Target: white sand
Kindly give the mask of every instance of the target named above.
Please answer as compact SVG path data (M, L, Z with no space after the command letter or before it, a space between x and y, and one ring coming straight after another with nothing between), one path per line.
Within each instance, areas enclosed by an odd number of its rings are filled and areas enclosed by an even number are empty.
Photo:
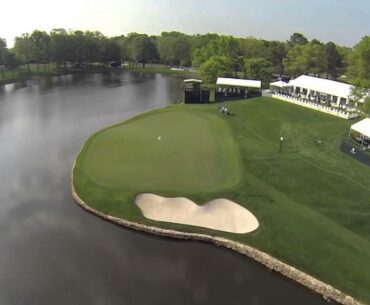
M249 211L235 202L225 199L215 199L201 206L188 199L183 197L171 198L162 197L154 194L144 193L136 196L136 202L145 217L152 220L197 226L223 231L235 233L248 233L257 229L259 225L258 221L254 215Z

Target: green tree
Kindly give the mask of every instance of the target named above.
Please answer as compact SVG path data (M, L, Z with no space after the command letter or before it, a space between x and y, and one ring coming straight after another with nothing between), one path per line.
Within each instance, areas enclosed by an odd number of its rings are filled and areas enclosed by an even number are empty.
M134 33L130 33L126 41L127 45L127 50L129 54L129 58L132 62L137 63L141 63L144 69L145 68L145 64L151 61L158 59L158 52L155 44L153 40L149 37L147 35Z
M320 75L320 74L325 72L328 66L327 62L325 45L319 44L308 43L308 44L303 45L303 64L306 73L312 73L310 74Z
M72 51L73 47L72 42L70 37L65 29L59 28L61 29L56 29L52 30L50 34L51 40L52 53L57 66L57 67L62 64L63 64L65 69L66 69L66 65L69 60L71 59L72 55Z
M266 58L266 59L272 63L274 68L274 72L279 74L281 76L284 72L284 66L283 62L285 57L287 56L287 46L284 42L276 41L272 41L268 43Z
M368 91L369 90L358 86L353 86L352 91L351 89L350 104L351 106L360 108L365 114L369 116L370 114L370 96Z
M0 38L0 66L1 74L3 79L5 78L4 73L4 69L5 69L7 53L8 53L7 46L5 39Z
M172 37L167 32L163 32L161 37L158 37L157 42L157 47L160 58L162 62L167 64L174 65L188 66L191 65L190 50L191 47L190 42L187 36L183 34L176 32L176 36ZM164 37L163 34L165 33L167 34Z
M327 67L326 52L325 45L313 43L309 43L305 44L298 44L289 51L285 60L284 58L284 65L286 68L287 72L295 77L299 74L309 73L313 74L318 75L326 71Z
M228 76L232 73L232 63L230 59L228 57L224 56L213 56L210 58L205 62L200 65L198 72L202 79L207 83L215 83L217 78L217 77Z
M242 70L243 62L242 54L239 41L231 36L220 36L215 39L211 40L206 46L201 48L194 51L192 58L192 62L194 66L199 67L204 63L214 56L218 56L225 57L229 58L232 70L234 72Z
M33 45L32 49L34 53L33 56L34 60L36 60L37 66L37 71L39 71L39 65L40 63L44 63L46 69L46 63L49 62L51 54L50 38L48 34L44 31L34 30L30 37L31 40Z
M127 45L128 47L127 38L123 35L120 36L112 37L111 40L112 41L120 48L121 53L121 59L124 60L128 60L128 52Z
M336 79L338 75L338 70L340 69L341 65L341 58L336 46L333 42L329 42L325 45L325 49L327 65L326 70L327 77L328 79L330 75L333 79Z
M239 39L240 48L240 52L243 57L250 58L265 58L269 55L268 46L268 42L264 40L258 39L253 37L249 37L247 38Z
M15 53L18 59L27 64L27 71L29 74L30 70L30 69L29 65L31 60L34 53L34 45L30 36L28 33L25 33L20 36L15 38L15 43L14 47Z
M289 41L288 42L288 46L291 48L293 48L298 45L303 45L308 43L308 41L306 37L303 34L299 33L293 33L290 37Z
M363 104L362 109L362 110L365 114L366 115L369 117L370 117L370 97L366 97Z
M258 80L262 80L263 82L267 82L271 80L273 69L272 63L263 58L253 58L249 59L245 59L244 68L244 75L250 79Z
M355 85L365 88L370 88L370 36L365 36L354 48L353 52L350 58L350 64L348 68L348 73L352 80Z
M104 39L101 43L100 50L99 59L102 63L106 64L110 62L110 61L117 62L121 62L122 60L122 51L120 47L117 42L113 39Z
M304 64L304 57L303 53L304 49L304 45L297 45L288 51L287 56L283 61L284 66L286 71L291 75L295 77L306 72L305 69L306 71Z

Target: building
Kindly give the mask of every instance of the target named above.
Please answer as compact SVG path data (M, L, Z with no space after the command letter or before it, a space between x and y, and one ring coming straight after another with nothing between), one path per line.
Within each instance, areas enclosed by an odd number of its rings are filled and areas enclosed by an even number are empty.
M261 96L261 81L257 80L252 80L229 78L218 78L216 84L215 101L234 100L238 99L242 99L254 97Z

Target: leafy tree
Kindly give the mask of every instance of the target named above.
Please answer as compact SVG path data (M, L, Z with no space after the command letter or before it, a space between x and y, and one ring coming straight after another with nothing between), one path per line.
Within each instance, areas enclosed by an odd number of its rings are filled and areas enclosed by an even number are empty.
M370 97L366 97L363 104L362 109L363 112L369 117L370 117Z
M351 56L353 51L352 48L336 45L336 48L338 52L340 59L340 64L338 70L337 68L338 75L344 74L348 68Z
M329 75L334 79L336 79L338 75L338 70L341 66L341 58L336 46L333 42L329 42L325 45L325 49L327 65L326 69L327 77L327 79Z
M6 53L5 62L6 67L11 70L17 68L19 64L18 60L17 59L15 54L9 51L9 52Z
M287 56L283 61L286 70L289 74L294 76L295 77L300 74L306 73L305 68L303 62L304 64L304 56L303 54L304 50L304 46L302 45L297 45L291 49L290 50L287 54Z
M190 42L187 36L183 34L176 32L170 32L172 33L176 33L176 36L169 36L169 33L165 32L160 36L157 40L157 47L160 58L164 63L172 65L191 66L190 49L191 47ZM165 33L167 34L164 36L162 35Z
M263 58L252 58L250 59L246 59L244 65L244 74L250 79L258 80L262 80L263 82L267 82L271 79L272 71L273 73L273 68L272 63Z
M51 39L52 53L57 66L64 64L64 68L66 69L66 64L68 60L72 57L71 52L72 54L72 42L70 38L70 37L65 29L59 28L61 29L55 29L51 31L50 35Z
M209 33L205 34L201 34L203 35L198 34L191 36L188 37L188 38L190 42L191 48L190 52L192 57L195 50L200 49L206 46L213 40L214 40L218 39L219 35L218 34L214 34Z
M352 91L351 89L351 94L349 102L352 107L359 107L368 115L370 115L370 96L368 90L358 86L353 86Z
M272 41L268 43L266 58L266 59L272 63L274 67L274 72L279 74L281 76L284 72L284 66L283 61L287 54L287 47L285 43L283 42L276 41Z
M350 64L348 70L351 79L355 85L366 88L370 88L370 36L365 36L354 48L353 52L350 58Z
M299 74L310 73L318 75L326 71L327 67L327 63L325 49L325 45L308 43L306 44L299 44L294 47L288 52L287 57L284 61L284 64L288 73L295 76Z
M101 43L99 57L99 59L102 63L106 64L111 61L116 62L121 62L122 60L122 51L120 47L117 42L112 39L104 39Z
M192 61L194 66L199 67L204 63L214 56L228 57L231 65L232 71L242 70L242 53L240 47L239 41L231 36L220 36L215 39L210 41L206 46L199 49L195 50L192 57Z
M16 55L22 62L27 64L27 71L29 74L30 70L30 69L29 65L31 60L34 53L34 45L30 36L28 33L23 33L20 37L16 37L15 40L14 50Z
M143 68L145 68L145 64L158 58L158 54L157 49L153 41L146 35L138 35L134 37L133 37L130 48L130 57L134 62L138 63L142 63Z
M3 65L5 68L6 62L6 57L8 52L6 43L5 39L0 38L0 68L3 80L5 78L4 75L4 70Z
M308 41L306 37L303 34L299 33L293 33L290 37L289 41L288 42L289 47L292 48L296 46L297 45L303 45L308 43Z
M200 65L198 72L202 79L207 83L215 83L217 78L217 77L228 76L232 73L232 65L231 61L228 57L224 56L212 56L212 57L207 60L207 61Z
M79 31L76 31L69 33L68 38L70 43L73 47L69 51L69 56L70 54L69 60L78 64L89 63L97 60L99 56L99 40L104 39L104 36L99 32L93 32L89 31L85 32Z
M315 39L312 39L310 43L313 44L318 45L322 45L323 43L318 40L314 38Z
M39 65L42 61L45 65L50 60L51 52L50 39L49 35L45 32L44 31L34 30L30 37L31 41L32 41L33 47L32 49L34 53L33 54L33 58L36 60L37 64L37 71L39 71Z
M305 72L311 73L316 75L320 75L322 73L326 71L328 65L327 62L325 45L319 44L308 43L308 44L303 45L303 65L305 69Z
M267 42L263 40L252 37L250 37L243 39L239 39L240 49L241 54L243 57L250 58L257 58L266 57L268 54L267 47L268 49L268 42Z

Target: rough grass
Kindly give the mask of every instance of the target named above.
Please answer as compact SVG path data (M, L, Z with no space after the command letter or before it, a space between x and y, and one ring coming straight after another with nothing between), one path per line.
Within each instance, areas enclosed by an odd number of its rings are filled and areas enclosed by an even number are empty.
M139 183L133 189L102 186L93 181L84 170L87 149L94 140L94 136L88 141L78 159L75 170L75 185L80 196L93 207L105 213L139 222L186 231L215 234L250 244L328 283L361 300L370 303L370 168L341 153L339 148L340 142L348 133L351 122L269 98L258 98L252 100L226 103L237 116L220 116L216 110L216 105L181 105L152 112L140 117L141 125L154 114L178 115L182 113L192 116L185 125L189 128L199 120L207 120L211 126L214 118L217 123L221 118L225 124L216 124L215 132L208 131L210 136L219 136L218 142L230 143L230 131L240 153L241 182L231 183L195 191L199 181L194 175L194 190L190 184L179 192L161 184L156 186L156 193L161 195L186 196L200 203L216 198L225 197L244 205L256 215L260 222L260 227L255 233L242 235L214 231L196 227L154 222L144 218L134 203L135 194L143 190ZM177 123L163 120L163 127L177 135ZM140 166L143 157L139 154L129 162L133 167ZM154 149L148 160L160 160L159 151ZM144 146L143 142L132 140L125 150L133 150L132 143ZM199 142L188 148L193 151L201 149L203 142ZM279 153L279 137L284 136L283 151ZM191 133L199 134L204 130L197 127ZM226 177L233 166L223 168ZM131 187L136 185L130 183L129 174L126 180ZM124 134L125 124L119 126ZM218 134L224 127L228 132ZM141 134L146 131L131 129ZM236 158L236 154L227 157L231 159ZM187 167L178 162L176 166ZM219 144L211 148L220 148Z

